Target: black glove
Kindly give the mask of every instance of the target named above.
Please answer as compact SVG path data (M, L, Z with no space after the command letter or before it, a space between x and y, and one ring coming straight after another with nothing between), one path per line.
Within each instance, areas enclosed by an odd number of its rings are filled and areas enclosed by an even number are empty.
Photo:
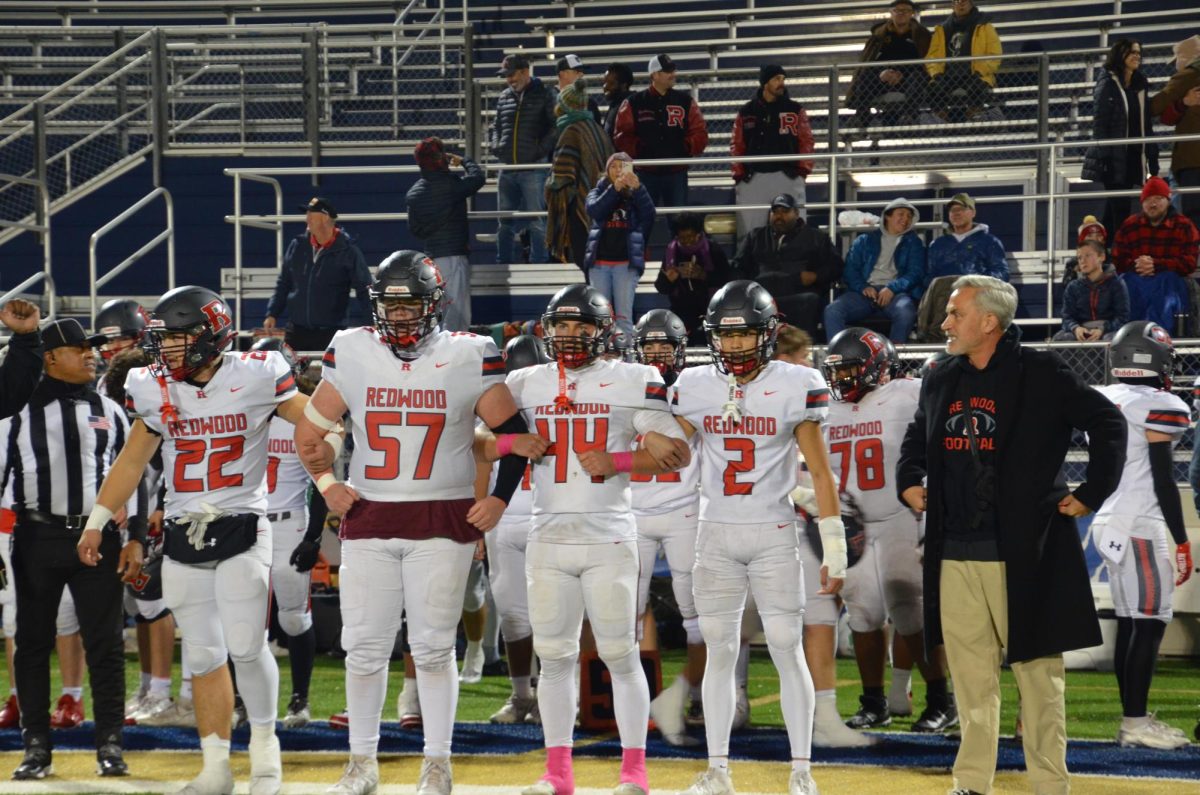
M318 542L305 539L299 543L290 556L289 563L299 572L304 573L309 571L316 565L320 552L320 546Z

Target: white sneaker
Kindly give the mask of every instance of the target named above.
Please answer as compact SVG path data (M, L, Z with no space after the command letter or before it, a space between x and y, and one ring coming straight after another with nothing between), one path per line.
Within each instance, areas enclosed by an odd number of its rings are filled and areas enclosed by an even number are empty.
M190 698L178 698L175 702L172 722L166 725L189 728L194 728L197 726L193 700Z
M552 784L545 780L540 780L526 787L522 791L522 795L556 795L556 791Z
M685 712L689 694L688 688L679 684L679 680L661 692L650 704L650 715L666 742L672 746L681 747L692 746L700 744L699 740L688 735L686 731Z
M630 782L623 782L614 789L612 795L648 795L647 791L637 784Z
M148 688L140 688L130 699L126 701L124 708L124 713L127 720L132 718L135 713L141 708L143 700L147 698L149 692Z
M379 782L379 769L376 757L352 755L346 766L340 779L335 785L326 790L327 795L375 795Z
M1173 734L1160 728L1153 720L1133 730L1120 729L1117 736L1117 741L1120 747L1143 747L1164 750L1173 750L1184 747L1190 744L1186 737Z
M811 773L807 771L793 771L789 780L789 795L819 795L819 791L815 782L812 778Z
M744 728L750 724L750 705L746 688L738 687L735 708L735 712L731 728L734 732Z
M1182 730L1161 721L1156 718L1156 713L1150 713L1148 717L1151 723L1157 727L1162 732L1168 734L1175 735L1182 738L1186 738L1186 733Z
M484 663L485 656L481 645L474 653L468 645L468 650L464 657L461 671L459 677L460 684L472 684L480 682L483 677L482 671Z
M843 721L813 721L812 745L819 747L839 748L866 747L873 745L875 741L872 737L848 727Z
M513 724L524 723L531 710L537 707L536 697L521 698L511 694L503 706L489 718L490 722L496 724Z
M308 701L298 695L294 694L291 698L285 715L282 720L282 724L284 728L302 728L308 725L311 720L311 714Z
M234 781L228 760L225 760L219 767L204 767L198 776L186 785L179 791L178 795L230 795L234 789Z
M142 700L137 710L127 716L139 725L156 725L155 720L165 713L170 712L175 704L169 696L158 696L147 694Z
M679 795L736 795L728 771L710 767L704 773L700 774L689 788L677 794Z
M249 752L251 771L249 791L251 795L276 795L281 791L282 781L282 767L280 743L273 730L270 734L259 735L252 729L249 745Z
M452 788L452 772L450 759L436 759L427 757L423 761L417 787L416 795L450 795Z

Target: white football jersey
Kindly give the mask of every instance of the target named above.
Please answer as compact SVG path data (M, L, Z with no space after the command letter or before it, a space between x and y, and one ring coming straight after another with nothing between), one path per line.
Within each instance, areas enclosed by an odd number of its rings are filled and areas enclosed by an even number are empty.
M350 412L354 445L350 461L348 483L365 499L382 502L416 502L474 498L475 464L473 453L476 403L486 390L504 381L504 363L492 339L469 333L437 331L422 344L421 355L411 362L398 359L370 326L337 332L323 358L323 378L340 393Z
M1128 425L1126 460L1120 481L1116 490L1097 511L1097 520L1108 515L1139 516L1165 521L1155 493L1149 457L1149 443L1146 437L1147 430L1163 433L1172 436L1172 447L1177 445L1190 423L1190 412L1186 403L1168 391L1147 386L1118 383L1096 388L1122 411Z
M921 380L899 378L873 389L856 402L831 401L825 433L831 468L839 485L839 492L846 492L857 505L865 523L881 522L902 514L912 518L912 512L897 499L894 484L894 472L905 433L916 412Z
M294 424L275 416L270 423L268 442L268 455L266 476L269 512L296 510L303 511L306 505L306 494L310 479L296 452L294 441Z
M806 420L825 424L830 393L819 370L772 360L752 381L734 388L733 400L740 406L743 417L739 425L723 419L723 406L731 399L729 378L712 365L684 369L674 387L674 411L695 427L701 439L700 520L734 524L794 521L795 513L789 496L796 484L798 448L794 434L796 427Z
M677 471L653 476L631 474L632 508L635 516L652 516L665 514L697 504L699 500L700 459L699 436L694 436L689 442L692 458L687 466ZM635 438L632 449L637 451L641 438ZM673 395L673 389L668 387L668 396Z
M655 431L678 439L684 436L668 410L667 392L660 375L654 367L600 359L584 367L565 372L564 388L573 405L563 411L555 402L560 393L559 366L554 362L518 370L508 375L509 388L531 431L551 441L551 449L533 468L533 528L529 540L563 543L603 543L636 538L636 529L631 512L630 474L618 474L606 479L589 477L578 461L578 454L590 450L629 451L637 434Z
M297 395L293 374L282 356L273 350L223 354L223 362L210 381L202 386L156 377L157 367L132 368L126 379L127 407L151 430L162 436L162 451L166 489L165 517L176 520L191 512L202 512L204 503L231 514L267 512L266 477L269 421L277 405ZM168 421L163 417L164 389L178 416Z

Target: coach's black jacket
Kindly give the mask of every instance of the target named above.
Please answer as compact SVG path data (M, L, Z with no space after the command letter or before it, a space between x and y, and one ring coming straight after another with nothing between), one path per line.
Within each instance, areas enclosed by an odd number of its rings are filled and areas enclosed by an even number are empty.
M1000 556L1006 564L1008 608L1008 661L1020 662L1102 643L1082 548L1074 519L1058 513L1057 502L1069 492L1060 471L1075 428L1087 432L1089 440L1086 480L1073 495L1094 512L1117 487L1125 461L1126 424L1120 410L1068 368L1055 353L1019 347L1017 326L1011 326L999 343L1008 353L1002 361L996 401L999 408L995 437L997 532ZM927 653L942 642L939 589L943 547L941 428L936 418L947 416L950 403L958 397L958 383L964 367L972 366L961 356L932 371L922 384L919 407L903 441L896 476L898 494L928 478L924 568L925 641Z

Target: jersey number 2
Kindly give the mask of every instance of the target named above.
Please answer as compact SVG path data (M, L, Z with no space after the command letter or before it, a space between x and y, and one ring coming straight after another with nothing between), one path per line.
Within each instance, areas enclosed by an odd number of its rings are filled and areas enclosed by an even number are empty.
M739 474L750 472L754 469L756 461L755 456L755 441L749 438L727 437L724 440L724 449L728 452L738 453L738 458L729 460L723 474L724 492L725 496L740 496L751 495L753 490L753 482L739 482L737 478Z
M432 474L437 447L445 425L445 414L423 412L373 411L366 414L365 428L369 449L385 454L381 465L365 465L364 478L375 480L393 480L400 477L400 460L401 442L396 436L384 434L385 429L403 426L427 428L412 477L415 480L428 480Z

